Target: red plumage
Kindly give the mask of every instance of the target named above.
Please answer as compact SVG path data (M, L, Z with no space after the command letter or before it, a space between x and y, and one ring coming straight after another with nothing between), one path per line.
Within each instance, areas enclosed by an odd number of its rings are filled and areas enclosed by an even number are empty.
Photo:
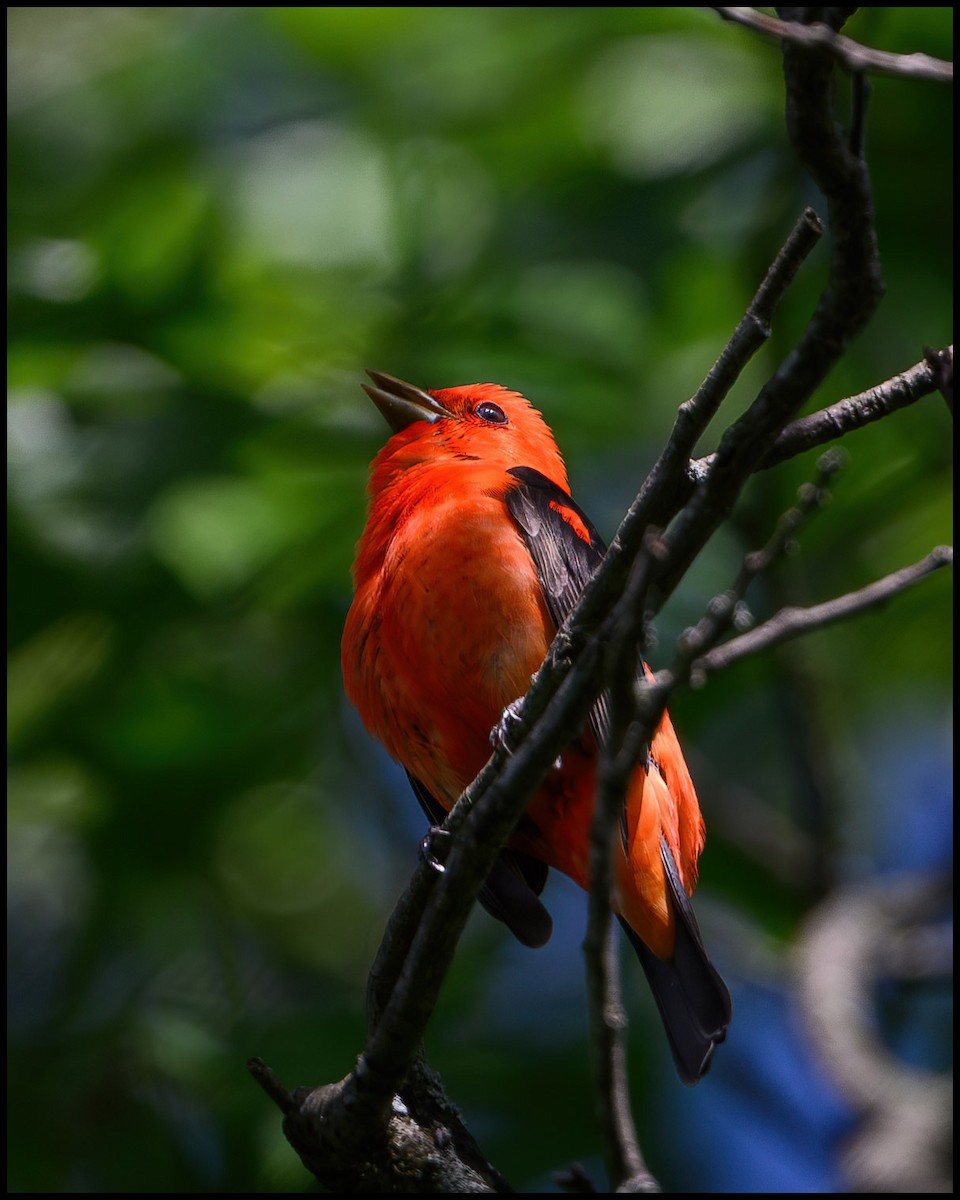
M371 466L369 514L354 564L355 595L344 630L342 660L345 688L367 727L406 769L421 803L433 821L441 818L490 757L489 735L510 703L525 693L559 625L605 551L597 533L570 496L563 459L544 420L522 395L489 383L428 392L372 371L374 386L365 388L395 431ZM690 904L705 834L697 798L669 717L663 716L645 762L632 773L614 856L614 905L642 961L661 1012L681 1078L692 1084L706 1069L730 1019L729 994L706 956ZM533 798L480 899L530 945L549 937L550 922L537 897L547 873L540 864L556 867L588 889L588 849L601 721L596 714L582 736L568 748Z

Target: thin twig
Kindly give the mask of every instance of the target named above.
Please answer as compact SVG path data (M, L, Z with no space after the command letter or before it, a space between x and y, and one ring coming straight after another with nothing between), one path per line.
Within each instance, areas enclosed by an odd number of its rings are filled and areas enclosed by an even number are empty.
M939 546L918 562L890 574L861 589L811 607L788 607L782 609L767 621L698 657L693 667L703 675L715 673L748 656L767 650L788 640L823 628L885 603L929 574L953 562L953 547Z
M924 358L903 372L858 394L842 399L827 407L787 424L758 466L758 470L766 470L800 454L826 444L913 404L940 390L952 411L952 381L953 349L951 345L941 350L927 349ZM708 476L716 457L711 453L690 462L688 472L690 488Z
M801 489L798 503L780 518L776 532L763 549L746 556L734 587L712 602L706 616L680 639L678 659L668 675L661 673L654 685L644 680L638 689L643 706L637 706L638 643L645 618L645 596L651 562L663 546L653 534L645 542L649 552L637 561L627 589L616 609L616 622L607 653L609 735L601 750L595 812L591 827L589 919L585 943L593 1057L597 1078L598 1104L612 1187L631 1179L631 1190L658 1190L658 1184L645 1166L629 1108L624 1045L626 1021L620 1000L617 961L610 948L611 845L632 773L643 747L649 743L671 691L690 678L693 659L726 632L750 583L782 554L808 516L823 504L827 485L840 467L839 455L829 453L820 462L817 480Z
M598 1113L608 1165L610 1191L616 1191L625 1180L645 1177L648 1191L660 1191L659 1186L644 1162L631 1113L626 1061L627 1016L621 998L616 931L611 925L608 903L602 928L596 928L595 909L593 905L584 948L588 956L588 1000L590 1008L592 1057L597 1080ZM590 942L600 937L604 940L595 964L590 956Z
M940 351L930 350L925 358L905 371L873 387L792 422L785 427L759 465L757 470L766 470L812 449L817 448L910 406L925 397L952 385L952 379L941 364L945 359L952 365L953 346ZM690 462L689 469L691 485L707 477L715 459L715 454L709 454Z
M907 370L876 386L795 421L785 427L760 465L762 469L767 469L801 453L834 440L910 405L941 388L943 372L926 358ZM952 364L952 346L935 356L937 363L948 356Z
M953 64L922 53L898 54L868 48L834 31L825 24L817 23L802 25L781 20L748 7L713 7L723 19L740 24L772 39L805 45L822 47L832 55L851 73L878 73L916 80L951 83L953 76Z
M817 478L799 489L798 502L781 516L774 533L763 548L745 555L740 571L732 587L713 598L704 617L693 627L685 631L678 640L678 656L673 668L674 673L697 683L697 672L688 670L690 664L701 660L708 648L713 646L730 626L736 623L743 599L751 583L792 546L802 524L828 500L827 486L839 471L843 460L838 452L828 452L819 460Z
M283 1086L273 1070L257 1057L253 1057L246 1062L248 1070L252 1076L277 1105L285 1115L294 1109L296 1102L294 1096Z
M804 210L765 276L740 322L703 382L691 398L680 406L668 446L671 455L691 457L696 442L755 353L770 336L772 319L776 309L800 268L823 234L823 224L812 208Z
M823 234L823 223L811 208L804 209L759 286L746 311L703 382L690 399L681 404L667 443L621 522L604 561L590 585L599 595L624 573L623 560L633 558L639 551L648 525L666 525L689 496L690 460L694 447L751 358L770 336L773 317L789 286Z
M644 1162L630 1108L625 1045L627 1022L620 995L619 967L611 925L611 897L613 889L611 847L639 750L636 737L647 739L653 731L639 730L635 721L634 686L638 672L643 670L637 649L644 623L645 597L655 540L651 535L645 542L646 551L636 561L626 590L613 613L614 629L607 648L606 674L610 682L605 694L609 726L600 749L595 810L591 825L589 869L590 887L587 930L584 942L592 1056L596 1080L597 1105L612 1191L628 1180L645 1180L644 1190L660 1191Z
M672 692L681 686L698 683L703 677L703 664L714 651L717 642L737 619L743 597L751 582L762 572L768 569L792 544L802 524L823 505L827 498L826 485L841 467L839 455L825 454L819 462L817 479L799 489L798 502L780 518L774 533L763 548L745 555L736 580L731 588L713 598L697 625L686 630L678 640L676 657L671 667L638 680L634 689L634 723L631 731L635 746L646 744L660 720Z

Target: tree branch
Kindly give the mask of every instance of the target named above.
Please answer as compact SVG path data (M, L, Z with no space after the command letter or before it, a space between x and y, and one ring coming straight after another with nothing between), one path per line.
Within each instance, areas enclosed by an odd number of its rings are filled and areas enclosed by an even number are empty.
M693 397L680 406L673 431L665 452L671 461L690 457L697 441L752 357L770 336L772 319L775 311L801 266L823 235L823 225L814 210L808 207L801 215L768 271L736 329L703 382Z
M620 997L619 966L611 920L613 885L611 848L631 777L641 748L637 740L649 737L645 722L636 722L635 683L643 668L638 649L644 624L645 598L654 539L647 537L646 552L637 558L626 590L615 611L615 624L606 655L606 675L610 683L604 695L609 715L609 727L600 751L595 812L591 825L589 875L591 882L586 936L584 942L592 1055L596 1079L597 1108L612 1190L659 1191L658 1184L645 1165L630 1110L625 1047L627 1019Z
M801 526L811 515L822 507L828 497L827 487L841 467L842 461L838 453L827 453L820 459L816 481L800 487L797 504L781 516L774 533L764 548L746 555L737 578L732 587L712 600L705 615L696 626L685 631L678 641L678 657L674 669L675 674L698 685L702 677L705 652L712 647L729 627L743 621L742 601L751 583L791 547Z
M620 1000L617 960L611 946L610 898L612 894L611 848L633 770L650 742L672 692L691 678L696 656L715 643L736 618L737 609L750 583L776 560L791 543L802 523L825 502L826 486L840 467L837 453L822 456L816 482L801 489L798 503L781 518L775 533L763 550L747 555L733 589L712 601L707 615L678 641L679 656L671 670L648 680L639 653L645 619L645 597L651 565L663 545L651 531L646 543L648 553L638 558L626 592L616 607L616 622L607 653L608 688L604 695L609 715L609 731L601 750L595 814L591 826L589 917L585 944L593 1058L597 1077L598 1108L613 1190L655 1191L660 1189L644 1163L630 1113L624 1046L626 1019Z
M307 1168L332 1192L484 1192L511 1193L513 1189L483 1158L460 1115L446 1097L437 1077L419 1057L412 1067L402 1089L392 1096L382 1126L373 1127L354 1082L363 1075L362 1063L344 1080L324 1087L297 1089L285 1113L284 1132Z
M747 478L760 465L785 425L814 392L876 309L883 292L875 232L869 175L863 161L851 153L833 119L831 59L820 47L784 45L784 69L787 86L787 125L796 153L814 178L827 200L833 244L829 282L798 344L767 383L744 415L724 433L706 478L701 481L665 537L669 550L658 576L654 612L661 607L708 538L729 513Z
M931 369L937 389L941 392L949 410L953 411L953 345L941 351L937 351L929 347L925 347L925 360Z
M594 602L600 611L607 611L623 589L630 564L639 552L649 525L665 526L689 497L692 485L700 481L690 475L690 459L696 444L751 358L769 337L774 313L800 268L821 238L824 226L815 212L807 207L797 221L764 277L745 313L709 373L692 397L681 405L664 448L620 524L604 561L583 595L583 618L590 620Z
M953 349L952 345L941 351L928 351L926 357L907 370L876 386L788 424L774 442L758 469L768 469L800 454L825 444L892 414L951 384ZM691 480L706 477L716 456L710 454L690 463Z
M952 84L953 64L922 53L896 54L868 48L836 32L827 25L820 23L801 25L781 20L748 7L713 7L715 11L724 19L741 25L772 39L808 46L819 46L836 58L846 70L853 74L872 73L891 75L908 79Z
M703 676L719 671L748 656L767 650L788 640L826 627L872 608L881 606L893 597L936 570L953 562L952 547L940 546L920 561L890 574L859 590L809 608L792 607L781 609L776 615L755 628L708 652L696 660L695 667Z

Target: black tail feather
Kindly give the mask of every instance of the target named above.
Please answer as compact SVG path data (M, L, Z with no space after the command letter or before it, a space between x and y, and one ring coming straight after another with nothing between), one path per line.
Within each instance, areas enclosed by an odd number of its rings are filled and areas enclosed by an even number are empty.
M685 1084L694 1085L708 1071L717 1045L723 1042L732 1016L732 1006L729 992L723 980L708 958L692 907L680 881L674 859L666 843L662 842L661 851L676 918L675 925L676 932L674 952L669 961L658 958L620 917L621 922L645 972L664 1025L678 1074Z
M644 970L662 1019L679 1077L687 1085L694 1085L709 1069L717 1045L724 1041L732 1012L730 997L722 978L702 952L686 935L679 923L676 949L673 958L667 961L658 959L621 918L621 922Z

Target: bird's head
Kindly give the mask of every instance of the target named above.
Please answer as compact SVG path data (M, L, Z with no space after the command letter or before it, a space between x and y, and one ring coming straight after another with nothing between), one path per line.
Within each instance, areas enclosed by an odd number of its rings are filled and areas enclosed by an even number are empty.
M552 434L539 412L521 394L492 383L465 385L428 392L381 372L367 371L374 384L362 386L395 432L376 462L392 474L421 464L486 468L504 473L513 466L534 467L566 490L568 485L563 461Z

